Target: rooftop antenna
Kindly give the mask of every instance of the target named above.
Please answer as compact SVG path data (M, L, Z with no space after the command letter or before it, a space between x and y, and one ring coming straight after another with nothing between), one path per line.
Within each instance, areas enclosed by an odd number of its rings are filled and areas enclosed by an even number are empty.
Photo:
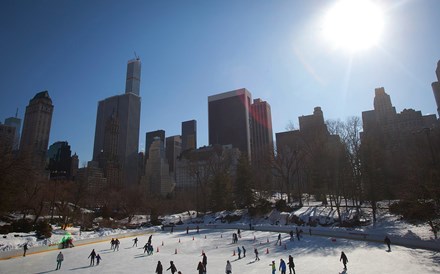
M136 60L139 60L140 59L138 55L137 56L136 51L134 51L134 53Z

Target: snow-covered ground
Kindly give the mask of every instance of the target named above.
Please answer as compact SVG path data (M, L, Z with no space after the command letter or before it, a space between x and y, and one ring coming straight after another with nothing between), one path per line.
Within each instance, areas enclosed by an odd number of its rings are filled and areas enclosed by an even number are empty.
M231 260L233 273L254 274L271 273L270 262L274 260L278 268L281 257L287 261L289 253L294 257L296 273L323 273L385 273L389 274L412 273L440 273L440 256L437 252L396 246L392 246L392 252L387 252L384 244L342 239L333 240L327 237L309 236L305 234L301 241L290 242L288 234L282 233L282 245L275 245L278 234L273 232L249 231L242 231L238 244L232 244L232 233L237 230L219 230L201 229L199 233L191 229L188 235L186 231L164 232L152 232L152 243L155 251L153 255L144 255L142 247L146 242L150 233L139 236L139 242L138 247L132 247L134 237L121 238L121 245L119 251L111 251L109 241L95 243L62 250L65 259L58 273L155 273L157 262L161 261L165 269L169 267L169 262L173 260L177 267L183 274L196 273L197 263L202 260L201 253L205 252L208 258L207 272L217 274L225 273L225 265L227 260ZM61 250L54 250L0 261L0 273L46 273L55 272L57 254ZM93 248L103 258L99 266L90 267L88 256ZM348 270L344 271L339 258L341 250L345 252L348 258ZM241 259L233 255L238 246L244 246L247 250L246 257ZM255 262L253 248L258 249L261 260Z

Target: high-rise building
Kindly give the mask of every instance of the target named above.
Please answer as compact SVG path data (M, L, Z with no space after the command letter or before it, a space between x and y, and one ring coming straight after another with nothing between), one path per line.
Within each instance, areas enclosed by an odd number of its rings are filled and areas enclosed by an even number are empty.
M432 87L436 103L437 107L437 110L439 118L440 118L440 59L437 64L437 65L436 71L437 81L432 83Z
M196 149L197 147L197 124L196 120L190 120L188 121L182 122L182 151L184 151L190 149Z
M20 138L21 120L21 119L17 117L18 115L18 109L15 117L10 117L6 119L4 124L15 128L15 133L13 145L13 150L16 151L19 149Z
M47 155L48 163L48 168L50 172L50 178L58 180L61 179L66 180L71 178L72 159L70 146L67 141L58 141L53 144L49 147Z
M251 106L250 119L251 117L251 136L252 164L258 168L260 167L264 159L265 155L273 149L273 133L272 129L271 108L267 102L262 100L258 98L253 100L253 104Z
M243 88L236 90L211 96L208 97L209 141L209 144L213 145L217 144L224 145L231 145L235 148L239 149L241 153L245 153L251 160L251 143L250 120L250 115L251 95L249 91Z
M139 132L140 122L141 100L139 94L141 61L137 58L128 62L125 94L115 96L104 99L98 103L93 156L93 161L99 162L99 167L104 169L104 175L114 178L109 180L111 184L134 185L138 183L138 169Z
M53 110L54 107L51 99L47 91L43 91L36 94L33 99L31 99L26 109L23 125L23 130L20 143L20 154L22 157L30 159L32 166L38 170L42 171L45 169L46 161L46 155L48 146Z
M166 157L168 161L169 169L170 172L174 172L176 164L177 158L181 153L182 149L182 145L181 136L177 135L175 136L167 137L166 140Z
M148 132L146 133L145 152L145 159L146 161L149 157L149 152L151 144L154 142L155 138L155 137L159 137L159 138L165 145L165 131L163 130L157 130L155 131Z
M152 193L157 195L166 196L173 192L175 187L175 182L172 176L170 175L168 163L165 154L164 144L160 138L161 137L155 137L150 147L149 152L149 158L147 159L145 176L143 177L142 184L146 186L148 191Z
M4 154L10 153L13 151L15 135L16 128L12 126L0 124L0 158Z

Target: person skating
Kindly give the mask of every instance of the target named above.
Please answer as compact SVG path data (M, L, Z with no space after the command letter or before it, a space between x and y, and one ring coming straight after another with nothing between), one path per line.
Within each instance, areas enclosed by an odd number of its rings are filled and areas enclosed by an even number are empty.
M232 272L232 267L230 261L228 260L226 264L225 273L227 274L231 274Z
M243 254L243 258L247 257L246 256L246 250L244 246L242 246Z
M261 260L260 259L258 255L259 254L257 248L254 248L255 257L255 261L259 260L257 261Z
M388 247L388 252L391 252L391 246L390 248L391 242L391 241L387 235L384 240L385 244L386 243Z
M28 249L27 243L26 242L23 246L23 257L27 256L26 255L26 253Z
M114 244L114 251L119 251L119 248L120 242L116 237Z
M57 260L56 258L57 263L56 270L61 269L61 265L63 260L64 260L64 257L61 251L60 251L58 255L57 256Z
M278 241L281 245L281 233L279 233L277 241L275 245L279 244L278 243Z
M163 272L163 267L160 261L158 261L157 266L155 272L155 273L160 274L164 273Z
M137 247L138 238L136 237L137 238L133 239L134 242L132 247L136 246Z
M271 261L273 262L268 266L271 266L272 272L272 274L275 274L276 272L276 268L275 261Z
M202 263L204 267L204 273L206 273L207 269L207 257L205 253L203 253L202 256L203 256Z
M102 259L98 253L96 256L96 263L97 261L96 265L98 266L100 262Z
M237 247L238 259L241 259L241 251L240 247Z
M95 260L96 254L95 250L93 249L89 256L87 257L90 258L90 266L94 265L95 264Z
M281 272L281 274L286 274L286 265L283 259L280 259L280 264L279 269Z
M348 259L344 252L343 251L341 252L340 261L342 260L344 267L344 269L347 269L346 264L348 263Z
M112 238L110 244L111 242L111 250L115 249L114 248L115 242L114 238Z
M171 270L171 273L174 274L177 270L176 266L174 265L173 261L170 261L170 266L167 270L167 271L170 270Z
M292 229L289 233L290 237L290 241L294 241L293 231Z
M150 245L149 243L146 243L143 248L144 248L144 255L145 253L148 249Z
M289 257L289 262L288 260L289 270L290 274L292 274L292 270L293 270L293 274L297 274L295 272L295 265L293 259L293 258L290 254Z
M205 268L202 262L200 260L197 267L198 273L199 274L204 274L205 272Z

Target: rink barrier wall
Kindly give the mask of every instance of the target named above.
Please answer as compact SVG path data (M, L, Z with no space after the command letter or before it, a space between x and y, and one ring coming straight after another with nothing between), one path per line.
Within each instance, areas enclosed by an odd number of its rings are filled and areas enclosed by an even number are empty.
M151 234L157 231L158 229L153 228L148 228L148 229L118 234L104 236L96 238L91 238L76 240L73 241L74 246L80 246L97 243L108 241L110 242L112 238L116 238L120 239L130 237L139 236L147 234ZM26 256L56 250L63 250L59 244L53 244L49 245L39 246L29 248L26 253ZM9 259L23 256L23 249L13 249L15 250L4 251L0 252L0 260L5 260Z

